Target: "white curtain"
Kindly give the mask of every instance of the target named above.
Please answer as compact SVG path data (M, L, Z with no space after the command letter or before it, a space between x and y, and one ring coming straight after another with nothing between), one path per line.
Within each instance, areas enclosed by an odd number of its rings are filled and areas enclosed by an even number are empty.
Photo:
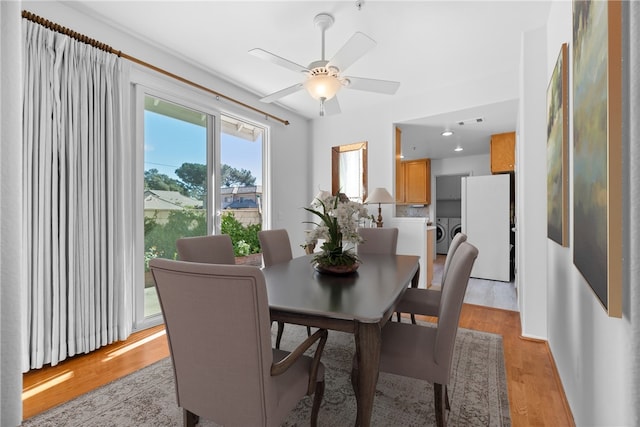
M87 352L128 336L132 326L131 303L131 215L127 196L131 183L125 162L126 144L123 120L126 78L120 58L24 19L24 91L23 118L25 243L27 268L26 311L23 316L25 334L23 371L49 363L55 365L69 356Z

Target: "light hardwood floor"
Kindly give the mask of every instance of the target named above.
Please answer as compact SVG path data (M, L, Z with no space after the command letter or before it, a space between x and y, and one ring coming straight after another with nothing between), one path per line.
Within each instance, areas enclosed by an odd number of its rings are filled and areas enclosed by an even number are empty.
M522 339L518 312L491 307L465 303L461 314L460 327L498 334L503 337L504 353L512 426L575 426L560 382L554 362L546 342ZM169 352L163 325L133 334L127 341L113 344L86 355L74 357L54 367L46 367L23 375L23 417L26 419L168 356ZM428 321L436 319L421 318Z
M506 309L507 310L518 311L517 294L514 281L508 282L503 282L474 278L470 278L464 300L465 303L480 305L489 307ZM444 263L447 256L439 254L434 261L434 269L432 285L434 289L439 289Z

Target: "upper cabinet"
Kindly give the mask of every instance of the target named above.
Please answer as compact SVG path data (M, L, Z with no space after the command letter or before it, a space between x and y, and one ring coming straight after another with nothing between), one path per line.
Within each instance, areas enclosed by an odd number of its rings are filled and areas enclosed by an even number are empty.
M430 159L418 159L416 160L403 161L402 164L404 183L404 200L399 202L410 204L431 204L431 182Z
M402 133L400 128L396 127L395 132L396 146L395 155L396 189L395 187L396 204L431 204L431 180L430 159L421 159L402 161L402 143L401 141Z
M491 136L490 146L491 168L492 174L500 173L513 172L515 163L515 132L509 132L505 133L497 134Z

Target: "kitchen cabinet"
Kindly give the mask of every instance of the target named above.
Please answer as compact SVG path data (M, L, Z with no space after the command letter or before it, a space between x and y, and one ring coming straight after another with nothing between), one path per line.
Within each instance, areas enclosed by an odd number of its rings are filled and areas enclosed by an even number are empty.
M402 144L401 142L402 134L401 128L395 127L395 179L396 188L395 195L397 204L421 204L423 205L431 203L431 179L430 158L402 161Z
M400 203L411 204L431 204L431 180L430 159L417 159L401 162L403 171L404 189L404 196L403 200L399 200Z
M514 172L515 160L515 132L506 132L508 133L495 134L491 136L490 147L491 169L492 174L511 172Z

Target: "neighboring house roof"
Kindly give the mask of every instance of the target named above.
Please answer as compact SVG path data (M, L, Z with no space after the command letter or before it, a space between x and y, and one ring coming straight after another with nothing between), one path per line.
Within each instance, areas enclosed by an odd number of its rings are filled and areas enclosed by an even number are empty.
M258 208L258 206L255 201L251 200L243 200L241 201L235 201L230 203L223 208L226 209L241 209L254 208Z
M256 186L245 186L241 187L237 186L229 187L224 187L220 189L222 195L229 194L244 194L251 193L262 194L262 188L261 184Z
M202 208L203 204L202 201L185 196L176 191L150 190L145 190L144 197L144 210L180 210L186 208Z

